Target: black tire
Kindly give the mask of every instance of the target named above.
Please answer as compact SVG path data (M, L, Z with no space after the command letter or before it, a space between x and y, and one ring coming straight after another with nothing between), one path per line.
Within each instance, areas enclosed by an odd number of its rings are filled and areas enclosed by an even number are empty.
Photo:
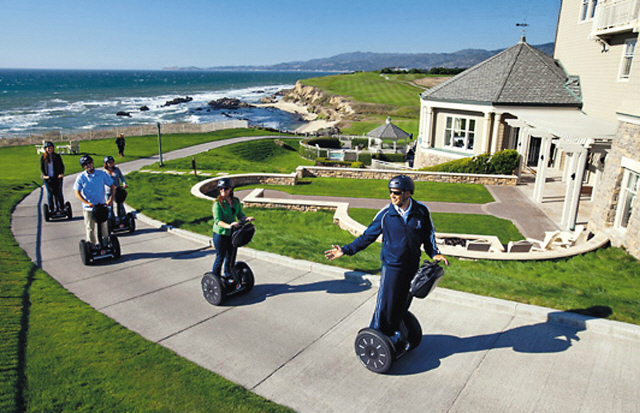
M73 214L71 206L72 205L68 202L66 202L65 205L65 209L67 220L71 220L73 218Z
M92 262L92 257L90 249L90 245L84 240L80 240L79 247L81 259L83 264L86 265L90 265Z
M43 204L42 206L42 210L45 221L48 222L50 221L50 213L49 209L48 204Z
M116 259L120 258L121 254L121 249L120 244L118 239L115 235L111 235L110 238L110 243L111 245L113 258Z
M133 233L135 231L136 227L135 219L132 213L127 213L126 216L129 226L129 233Z
M375 329L366 328L359 331L355 341L355 352L361 363L369 370L378 373L384 373L389 370L393 362L394 356L392 343L388 337Z
M223 301L226 295L225 288L224 284L220 278L214 275L210 271L202 277L201 284L203 295L206 301L215 306L220 305Z
M407 312L403 320L405 326L407 330L407 340L410 346L409 350L416 348L420 345L423 335L421 326L419 322L415 316L411 312Z
M235 263L234 269L236 273L237 277L241 283L243 292L249 292L254 286L255 282L255 278L253 273L249 266L244 262L240 261Z

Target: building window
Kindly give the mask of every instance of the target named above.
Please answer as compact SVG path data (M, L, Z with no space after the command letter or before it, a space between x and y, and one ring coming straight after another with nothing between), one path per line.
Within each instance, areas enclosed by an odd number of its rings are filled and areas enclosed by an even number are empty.
M631 39L626 41L625 42L623 52L623 56L620 71L620 79L628 79L630 75L632 63L633 58L637 39Z
M470 151L474 149L475 133L475 127L476 123L475 119L471 119L447 116L446 121L444 146L456 149L468 150Z
M595 16L596 9L597 5L597 0L581 0L580 21L585 21L592 20Z
M626 229L633 212L633 207L638 194L640 183L640 174L626 169L623 178L616 218L616 227Z

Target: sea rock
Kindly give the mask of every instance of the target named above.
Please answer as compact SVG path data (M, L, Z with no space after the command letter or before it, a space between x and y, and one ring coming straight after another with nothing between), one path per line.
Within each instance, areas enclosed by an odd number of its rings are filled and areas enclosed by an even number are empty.
M188 96L187 96L184 98L179 97L166 102L165 103L162 107L168 107L168 106L180 104L189 102L193 100L193 98Z
M131 114L129 112L123 111L119 111L115 114L118 116L125 117L131 117Z
M236 98L229 98L225 97L214 101L211 101L207 104L213 109L236 109L240 108L253 107L253 105L243 102Z
M147 107L146 105L141 107L138 109L141 111L149 111L148 105Z

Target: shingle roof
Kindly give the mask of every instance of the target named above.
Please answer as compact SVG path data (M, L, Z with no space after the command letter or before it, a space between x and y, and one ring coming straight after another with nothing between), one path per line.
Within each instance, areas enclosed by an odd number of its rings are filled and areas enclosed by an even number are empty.
M367 136L375 138L390 139L395 139L395 140L408 138L410 135L406 132L392 123L390 118L387 118L386 123L374 129L367 134Z
M495 105L505 105L582 106L578 77L569 77L558 61L523 41L470 68L458 75L422 93L422 99L435 100L488 103Z

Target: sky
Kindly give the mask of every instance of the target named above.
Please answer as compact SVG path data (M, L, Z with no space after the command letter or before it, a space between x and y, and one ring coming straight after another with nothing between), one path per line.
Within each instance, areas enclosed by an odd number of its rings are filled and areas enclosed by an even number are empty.
M447 53L469 48L495 50L509 47L519 41L522 31L515 23L526 23L526 39L529 44L536 45L554 41L561 0L397 0L391 1L365 0L33 0L0 0L0 68L85 69L116 69L159 70L168 66L201 67L248 65L266 65L328 57L351 52L404 53Z

